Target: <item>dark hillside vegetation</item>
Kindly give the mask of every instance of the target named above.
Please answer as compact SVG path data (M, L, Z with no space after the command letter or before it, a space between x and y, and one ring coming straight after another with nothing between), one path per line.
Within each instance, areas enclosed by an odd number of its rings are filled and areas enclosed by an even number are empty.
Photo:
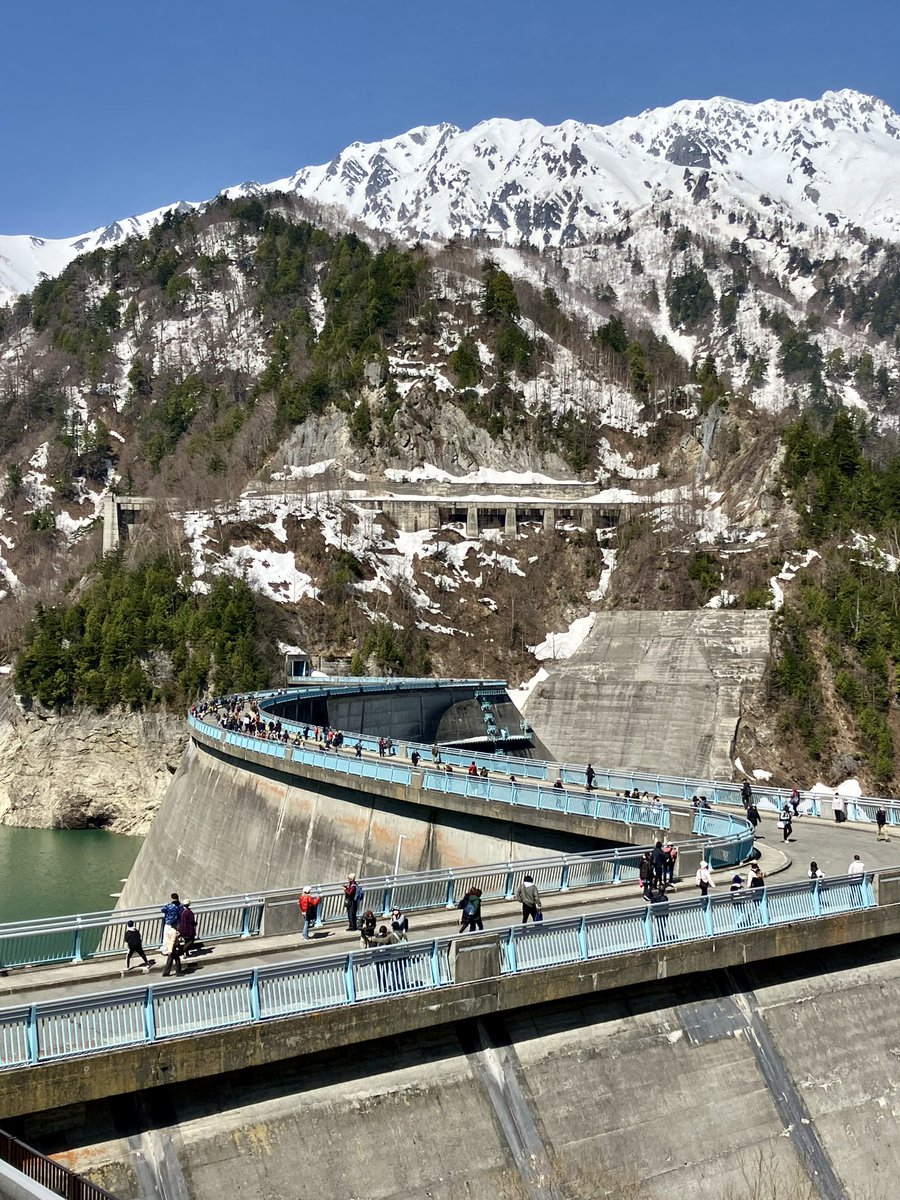
M846 544L842 538L876 533L897 552L900 535L900 454L881 439L873 445L863 424L842 410L819 429L810 418L802 418L785 431L784 481L793 494L804 530L822 558L801 574L778 619L777 658L771 677L772 698L779 704L781 732L787 738L797 738L815 761L833 749L839 725L854 730L867 769L880 784L897 786L900 743L900 577L895 556L893 562L865 541Z
M206 595L196 595L185 588L176 562L159 554L128 569L119 556L108 555L95 568L93 581L76 601L37 610L15 665L14 682L18 694L60 711L82 703L101 711L119 705L137 709L153 705L184 706L205 691L241 691L266 686L272 667L259 600L242 579L217 578Z

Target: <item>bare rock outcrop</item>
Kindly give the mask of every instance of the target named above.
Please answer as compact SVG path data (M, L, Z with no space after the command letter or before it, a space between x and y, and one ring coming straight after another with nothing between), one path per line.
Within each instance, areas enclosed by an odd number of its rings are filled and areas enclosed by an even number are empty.
M104 827L116 833L139 835L146 833L188 741L184 718L177 714L114 712L101 714L85 709L63 717L39 708L23 709L8 691L0 697L0 822L7 825L52 828Z

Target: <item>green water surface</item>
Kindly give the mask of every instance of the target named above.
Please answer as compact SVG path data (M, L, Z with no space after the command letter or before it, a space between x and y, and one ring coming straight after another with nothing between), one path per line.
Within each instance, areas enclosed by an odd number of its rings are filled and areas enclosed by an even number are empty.
M142 844L141 838L116 835L100 830L53 830L16 828L0 825L0 923L67 914L110 910L117 903L113 893L119 893Z

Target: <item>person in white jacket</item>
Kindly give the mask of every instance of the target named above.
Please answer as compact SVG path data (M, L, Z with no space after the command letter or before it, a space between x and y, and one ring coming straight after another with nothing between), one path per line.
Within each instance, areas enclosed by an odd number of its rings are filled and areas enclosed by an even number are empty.
M716 885L712 877L709 864L706 860L702 860L696 874L696 883L701 893L701 897L706 897L710 887L715 888Z

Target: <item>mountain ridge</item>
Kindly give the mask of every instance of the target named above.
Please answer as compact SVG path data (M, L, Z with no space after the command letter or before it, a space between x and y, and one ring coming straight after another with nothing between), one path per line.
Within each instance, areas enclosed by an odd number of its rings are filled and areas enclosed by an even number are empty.
M325 164L306 166L271 183L247 182L223 189L220 195L234 197L286 191L335 208L381 232L412 239L443 240L486 233L505 242L554 247L586 243L643 207L689 185L695 204L718 214L739 212L752 220L776 215L803 234L810 230L844 236L859 228L870 237L900 241L900 218L892 202L900 187L900 116L879 98L842 88L812 100L745 102L724 97L681 101L603 126L570 120L549 127L533 119L490 118L465 131L449 123L416 127L396 136L369 143L354 142ZM197 209L207 202L180 201L67 239L45 239L27 235L0 236L0 301L6 301L57 274L80 253L148 232L167 212Z

